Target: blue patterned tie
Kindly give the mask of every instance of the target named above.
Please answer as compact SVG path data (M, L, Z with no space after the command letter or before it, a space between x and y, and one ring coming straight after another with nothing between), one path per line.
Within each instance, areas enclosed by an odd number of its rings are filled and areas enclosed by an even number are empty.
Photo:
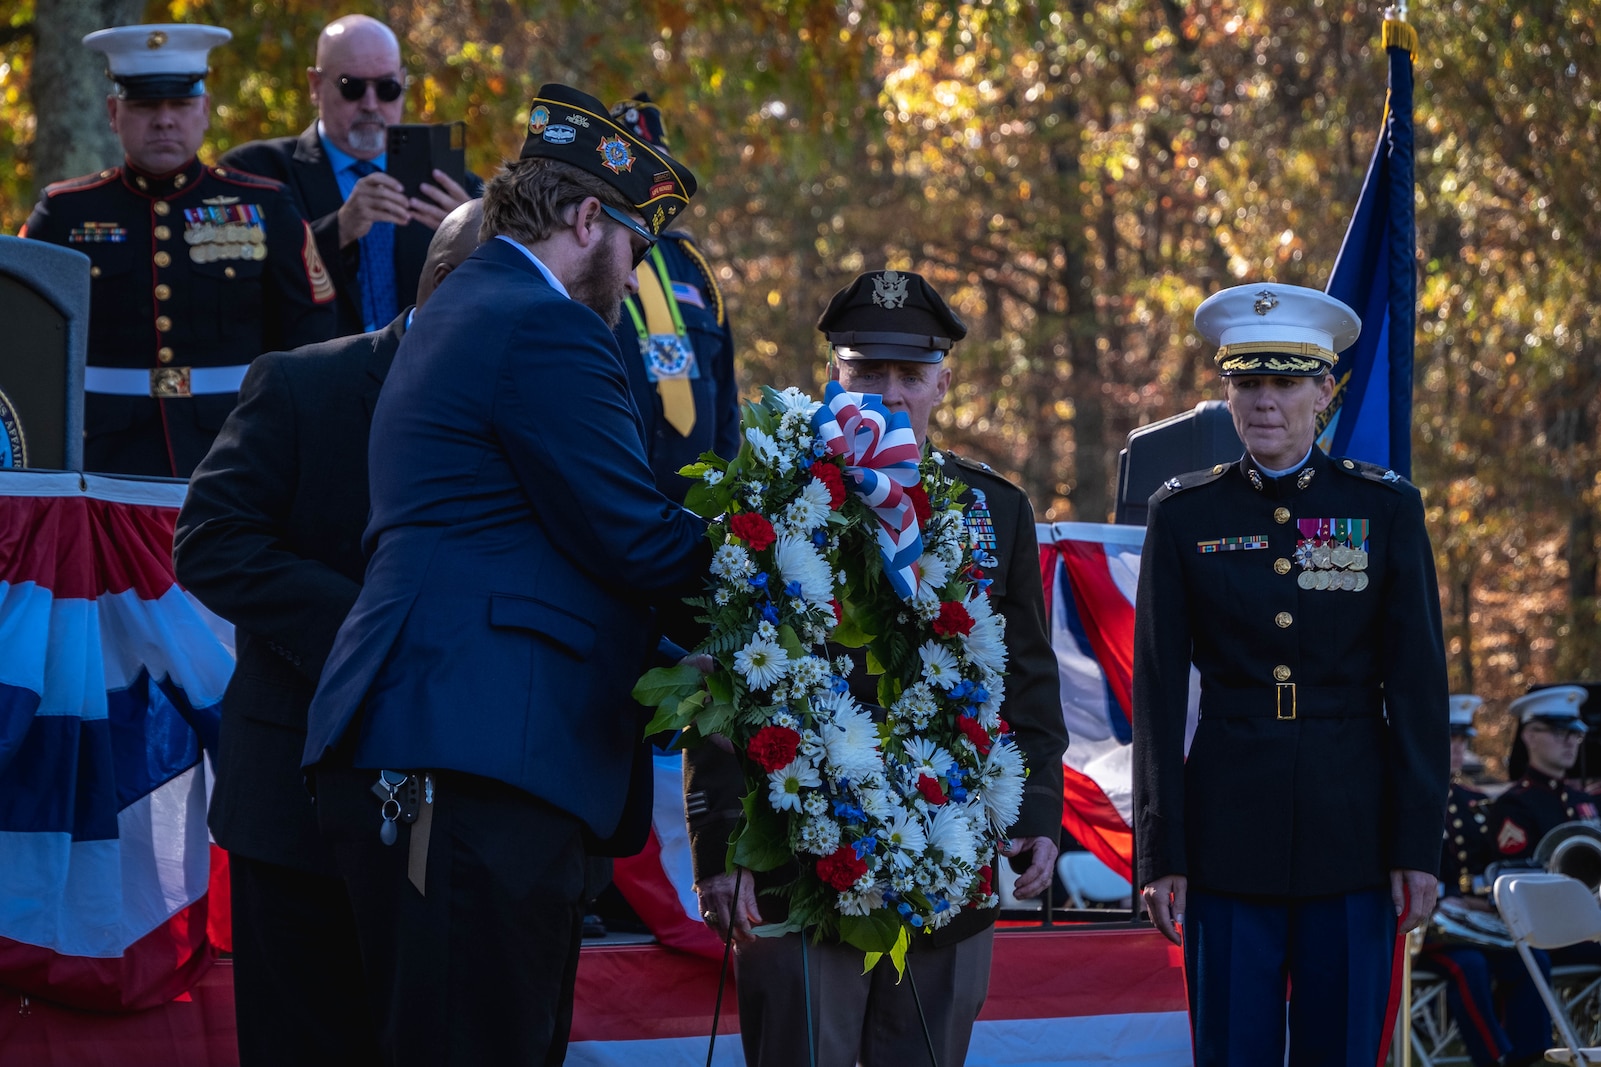
M394 224L387 222L376 222L360 240L360 266L358 272L358 280L361 290L363 315L368 330L380 328L395 318L398 312L393 256L394 242ZM372 161L359 160L349 168L359 178L379 170Z

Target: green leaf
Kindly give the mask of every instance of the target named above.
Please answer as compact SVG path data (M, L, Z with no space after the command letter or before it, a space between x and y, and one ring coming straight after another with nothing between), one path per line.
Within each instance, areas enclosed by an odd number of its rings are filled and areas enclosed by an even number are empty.
M735 698L735 686L731 673L725 670L718 670L706 676L705 684L714 701L718 703L732 703Z
M658 733L679 731L694 724L697 717L711 697L704 691L698 691L681 700L668 700L663 702L645 729L644 735L649 736Z
M680 665L672 667L661 667L648 670L637 682L632 692L633 699L645 707L658 707L670 699L675 703L684 699L702 687L703 677L700 671L692 666Z
M778 641L785 650L791 660L796 660L802 658L806 655L806 648L800 641L797 634L791 626L786 624L778 627Z
M742 827L736 833L731 844L731 861L752 871L768 871L777 869L792 861L793 853L789 845L787 820L769 807L761 793L762 785L741 799L745 817Z

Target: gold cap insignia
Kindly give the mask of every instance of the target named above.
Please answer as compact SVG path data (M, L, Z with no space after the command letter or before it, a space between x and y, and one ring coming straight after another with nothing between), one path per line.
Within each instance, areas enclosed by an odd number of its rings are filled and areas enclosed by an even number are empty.
M168 34L163 31L157 30L151 32L148 37L146 43L148 49L153 50L161 49L168 41Z

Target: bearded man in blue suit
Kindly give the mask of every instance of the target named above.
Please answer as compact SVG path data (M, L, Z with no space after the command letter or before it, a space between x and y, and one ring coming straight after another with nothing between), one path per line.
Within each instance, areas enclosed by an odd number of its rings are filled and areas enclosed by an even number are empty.
M392 1064L560 1063L566 1049L579 944L585 852L618 831L644 725L627 694L657 645L652 605L698 590L710 559L702 522L656 491L612 328L636 282L632 268L696 190L689 171L614 123L598 99L554 83L533 99L526 145L484 192L483 246L445 281L404 338L374 414L370 452L372 515L364 541L371 556L362 593L336 640L311 707L305 761L317 790L320 825L332 844L355 911L385 1057Z

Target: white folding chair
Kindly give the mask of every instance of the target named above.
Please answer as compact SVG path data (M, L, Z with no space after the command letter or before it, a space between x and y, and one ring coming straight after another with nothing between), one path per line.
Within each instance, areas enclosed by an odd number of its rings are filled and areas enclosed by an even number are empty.
M1116 904L1131 898L1132 889L1130 883L1093 854L1086 851L1071 851L1060 854L1057 863L1057 868L1074 907L1082 909L1092 904Z
M1566 1046L1546 1052L1546 1060L1563 1064L1601 1065L1601 1047L1582 1047L1568 1015L1531 954L1531 949L1556 949L1586 941L1601 941L1601 902L1583 883L1563 875L1531 872L1501 875L1496 879L1493 891L1496 908L1512 934L1516 948L1547 1007Z

